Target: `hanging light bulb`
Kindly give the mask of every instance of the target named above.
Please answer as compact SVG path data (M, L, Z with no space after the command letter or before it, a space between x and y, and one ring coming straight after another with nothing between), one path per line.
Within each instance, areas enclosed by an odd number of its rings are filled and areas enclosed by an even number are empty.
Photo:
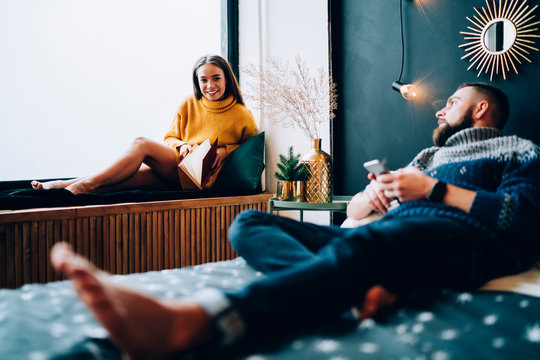
M400 92L403 98L409 101L413 100L415 99L417 95L416 86L415 86L411 84L404 84L398 81L394 81L392 84L392 88L396 91Z
M392 88L397 91L400 92L403 98L409 101L411 101L415 99L417 95L416 87L411 84L405 84L401 83L402 73L403 75L404 61L405 52L404 49L404 42L403 19L402 0L400 0L400 22L401 44L401 68L399 78L398 80L392 83Z

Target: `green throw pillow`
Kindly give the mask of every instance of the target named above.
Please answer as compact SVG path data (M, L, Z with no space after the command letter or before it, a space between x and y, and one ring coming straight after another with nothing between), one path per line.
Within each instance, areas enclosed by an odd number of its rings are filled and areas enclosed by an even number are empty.
M235 191L254 191L260 184L260 179L264 166L264 132L261 133L248 139L236 149L228 156L216 182L214 188Z

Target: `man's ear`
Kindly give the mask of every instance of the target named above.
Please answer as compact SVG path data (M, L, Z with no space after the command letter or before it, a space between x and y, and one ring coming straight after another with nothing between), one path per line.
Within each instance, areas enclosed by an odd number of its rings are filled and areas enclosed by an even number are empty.
M486 100L480 100L482 101L478 102L474 108L473 113L473 118L478 121L479 120L487 121L487 115L489 107L489 102Z

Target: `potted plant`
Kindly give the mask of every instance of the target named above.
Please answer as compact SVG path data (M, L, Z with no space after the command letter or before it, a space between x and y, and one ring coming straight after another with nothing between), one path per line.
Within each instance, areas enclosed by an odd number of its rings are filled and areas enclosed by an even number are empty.
M300 161L300 154L294 154L293 147L289 147L288 155L279 154L279 161L277 164L278 171L274 171L274 177L278 180L276 196L279 200L294 201L303 201L304 197L304 183L308 177L308 172L304 163Z

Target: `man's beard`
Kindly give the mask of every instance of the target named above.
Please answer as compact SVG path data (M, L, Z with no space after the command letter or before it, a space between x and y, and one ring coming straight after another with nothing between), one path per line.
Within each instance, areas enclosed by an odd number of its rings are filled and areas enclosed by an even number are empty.
M472 116L472 106L465 113L457 124L453 125L449 125L441 127L434 129L432 138L435 145L439 147L443 146L450 137L460 131L472 127L474 123Z

